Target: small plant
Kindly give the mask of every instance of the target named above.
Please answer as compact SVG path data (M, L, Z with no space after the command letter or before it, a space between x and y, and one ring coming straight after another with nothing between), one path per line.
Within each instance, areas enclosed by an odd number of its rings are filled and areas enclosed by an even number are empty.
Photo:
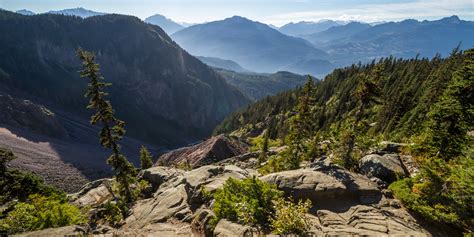
M307 200L304 203L301 199L298 203L294 203L291 199L288 201L282 198L275 201L274 207L275 211L275 216L271 220L271 224L274 233L279 234L292 234L303 235L309 230L310 226L309 220L306 215L308 211L311 206L311 201Z
M260 227L267 227L270 223L270 218L275 212L273 202L282 196L282 192L276 189L277 188L254 177L241 180L230 178L226 181L223 187L217 190L214 196L215 200L214 207L214 211L216 215L215 223L221 219L225 219L247 225L250 225Z
M68 203L63 199L55 195L49 196L44 196L36 194L29 197L30 202L20 202L15 205L13 210L8 213L6 217L0 221L0 229L6 231L11 234L48 228L52 228L75 224L85 224L87 219L87 218L83 211L77 207Z
M152 156L151 154L145 146L141 146L140 151L140 157L141 169L147 169L152 167L153 165Z

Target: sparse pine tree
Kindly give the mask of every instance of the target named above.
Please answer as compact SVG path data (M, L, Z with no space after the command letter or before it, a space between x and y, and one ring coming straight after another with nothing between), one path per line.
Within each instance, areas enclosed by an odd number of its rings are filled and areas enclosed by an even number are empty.
M106 148L111 149L112 153L106 162L111 165L113 169L115 177L120 185L119 189L121 195L126 203L131 203L134 201L130 186L134 179L135 169L133 166L120 151L120 147L119 142L125 134L125 122L116 118L110 102L104 98L108 94L104 91L106 87L112 85L103 81L104 79L100 74L99 64L95 63L95 56L93 53L85 51L79 48L76 53L82 63L83 70L80 71L80 76L89 80L88 88L85 94L89 99L88 109L94 109L96 112L91 117L90 123L102 126L99 135L100 144Z
M145 146L141 146L140 153L141 170L142 169L146 169L151 168L153 164L152 157L151 153L148 150Z

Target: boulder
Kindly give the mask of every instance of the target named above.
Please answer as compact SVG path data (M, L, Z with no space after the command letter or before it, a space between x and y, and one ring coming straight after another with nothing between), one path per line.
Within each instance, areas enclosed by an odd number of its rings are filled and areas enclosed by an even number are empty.
M252 228L249 226L245 226L223 219L221 220L220 220L215 228L214 232L214 236L219 237L251 237L255 235L253 234L258 232Z
M393 182L399 178L404 177L408 174L405 169L402 163L398 154L386 154L382 156L376 154L372 154L363 157L359 162L360 172L370 177L374 176L380 179L389 183Z
M150 224L165 223L170 221L187 223L189 224L201 214L196 211L204 204L205 200L202 195L202 189L211 192L222 186L225 181L230 177L241 179L248 177L249 173L245 170L233 165L221 166L208 165L186 172L167 167L155 167L145 170L143 177L148 177L149 180L154 180L161 184L151 198L138 201L131 210L131 214L126 220L125 229L130 229L151 228ZM156 173L156 178L152 178L152 173ZM162 183L161 180L167 180ZM206 217L202 217L204 221Z
M284 191L286 195L291 196L297 199L309 199L319 208L335 208L339 207L344 208L345 205L352 205L355 203L375 203L380 200L381 194L376 184L370 181L367 177L338 168L321 167L317 168L308 168L296 170L285 171L271 174L259 178L268 183L274 184L280 189Z
M161 166L157 166L144 170L143 170L139 173L139 177L147 181L152 185L154 190L155 190L163 183L164 183L173 178L175 178L183 174L184 172L185 171L173 168Z
M188 147L177 149L164 154L158 159L157 164L167 165L166 166L183 164L188 165L193 168L218 162L228 158L243 154L247 152L247 145L239 140L234 138L223 135L212 137L201 143Z
M126 220L126 228L137 229L144 228L153 223L162 223L167 222L168 219L175 219L183 221L188 221L192 214L192 212L188 203L189 193L188 195L189 187L186 183L182 183L177 186L164 189L159 189L153 198L138 201L132 209L132 213Z
M402 209L396 209L390 208L380 209L372 206L360 205L356 205L344 212L334 212L326 210L318 210L316 215L320 222L312 222L320 225L319 228L312 228L315 229L319 229L316 235L333 236L347 235L352 236L384 236L388 235L393 236L430 236L428 232L421 227L412 216Z

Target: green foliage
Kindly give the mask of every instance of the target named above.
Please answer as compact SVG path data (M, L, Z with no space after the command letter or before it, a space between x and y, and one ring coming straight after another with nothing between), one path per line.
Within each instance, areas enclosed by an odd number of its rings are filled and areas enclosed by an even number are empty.
M290 234L296 234L302 236L309 230L310 226L309 220L306 215L310 207L312 206L311 201L307 200L304 203L301 199L298 203L294 203L293 200L287 201L282 198L277 200L274 204L275 212L275 216L271 220L271 224L274 233L283 235Z
M474 125L474 48L465 52L466 57L461 68L455 72L445 91L438 102L434 104L433 108L429 114L430 121L428 128L426 142L426 146L431 156L437 156L447 160L455 158L461 155L463 150L465 150L470 138L465 134L473 129Z
M75 224L85 224L87 220L86 215L78 208L68 203L64 200L53 195L48 197L40 195L31 195L29 198L30 202L20 202L16 204L13 210L9 212L5 219L0 220L0 228L9 233L15 233L58 227Z
M250 138L250 150L253 151L260 151L265 150L265 143L267 142L266 146L268 150L268 148L277 147L281 146L281 142L278 140L270 139L268 133L268 131L265 131L262 135Z
M43 180L41 178L30 173L17 170L7 169L6 167L6 163L16 158L14 154L9 150L0 147L0 158L2 161L2 172L0 172L0 205L14 199L17 199L24 202L32 194L42 194L47 196L54 195L58 196L65 197L65 194L57 189L51 186L45 185Z
M266 227L270 225L270 218L275 212L272 202L281 197L282 192L277 190L274 186L261 181L255 177L239 180L230 178L225 182L222 188L218 189L214 195L215 200L214 207L214 213L216 214L216 218L215 222L224 218L231 221L247 225Z
M145 146L142 146L140 149L140 157L141 169L146 169L151 168L153 164L152 157L151 153L148 150Z
M104 98L108 94L103 90L112 84L103 82L104 78L100 74L99 64L95 63L95 54L83 50L80 48L76 51L77 55L82 61L83 70L80 72L80 76L89 80L89 85L87 90L85 96L89 98L89 104L86 108L96 110L96 112L91 118L91 124L101 124L102 127L99 133L99 137L100 143L103 147L111 149L112 153L107 161L112 167L116 178L120 185L120 189L119 193L124 197L127 203L133 202L133 196L129 186L134 181L135 169L131 163L127 160L125 156L120 153L120 145L117 143L121 140L125 133L125 122L116 118L110 102Z
M121 208L117 203L108 201L104 206L104 209L102 213L101 213L103 221L104 219L105 221L105 222L113 226L116 226L122 221L123 217L123 213Z

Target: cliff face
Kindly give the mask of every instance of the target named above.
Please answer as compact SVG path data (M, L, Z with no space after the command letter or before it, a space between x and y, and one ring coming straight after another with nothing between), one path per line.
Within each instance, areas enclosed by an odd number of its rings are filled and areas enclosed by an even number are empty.
M248 99L208 67L182 49L166 35L161 28L145 23L134 17L118 15L108 15L91 17L86 19L71 16L55 15L44 15L25 16L0 10L0 30L10 33L0 36L0 86L8 86L45 102L52 107L57 107L86 118L89 112L84 109L87 102L83 95L87 82L79 77L80 62L76 59L75 50L79 47L96 52L103 76L114 85L108 89L110 98L119 118L126 121L129 135L157 145L178 146L207 136L215 125L229 113L248 103Z

